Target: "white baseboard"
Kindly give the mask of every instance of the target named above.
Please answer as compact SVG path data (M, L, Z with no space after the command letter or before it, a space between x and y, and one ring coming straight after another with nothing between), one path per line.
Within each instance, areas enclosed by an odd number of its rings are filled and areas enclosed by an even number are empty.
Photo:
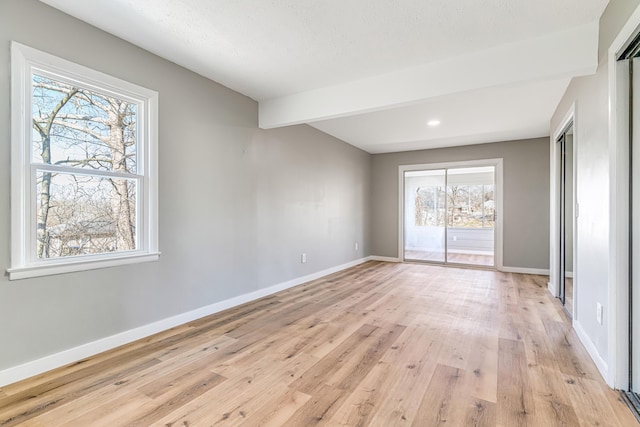
M32 361L0 371L0 387L22 380L83 359L117 347L152 335L206 316L270 295L278 292L346 269L374 259L376 257L367 257L314 273L222 301L126 331L69 349Z
M511 267L504 266L499 270L503 272L516 273L525 274L542 275L549 276L550 273L548 269L535 269L531 268Z
M369 255L368 260L386 262L393 262L397 263L402 261L400 260L402 259L393 257L375 256L370 256Z
M598 352L596 347L588 335L584 330L580 323L576 320L574 320L573 327L578 337L596 365L596 366L606 383L609 375L608 370L608 365Z

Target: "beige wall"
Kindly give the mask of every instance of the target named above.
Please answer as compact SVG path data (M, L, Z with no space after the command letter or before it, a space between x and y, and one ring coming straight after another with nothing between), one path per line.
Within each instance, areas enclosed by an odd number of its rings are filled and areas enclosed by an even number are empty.
M10 265L10 113L9 109L10 77L9 47L11 39L149 88L159 92L159 171L159 208L161 260L157 262L10 282L0 275L0 371L42 357L243 294L350 262L368 255L370 155L305 125L263 132L257 128L257 105L254 101L51 8L35 0L1 0L0 5L0 171L0 271L5 271ZM308 263L300 264L300 252L308 253ZM354 242L359 241L360 251L354 251Z
M372 165L372 255L399 258L398 249L398 166L404 165L461 161L496 158L503 158L504 196L504 252L503 265L507 267L534 269L549 269L549 138L536 139L417 151L374 155Z

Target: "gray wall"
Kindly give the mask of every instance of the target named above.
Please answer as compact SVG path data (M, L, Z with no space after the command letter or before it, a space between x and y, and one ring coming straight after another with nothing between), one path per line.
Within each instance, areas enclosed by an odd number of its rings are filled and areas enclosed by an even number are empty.
M161 260L157 262L10 282L0 275L0 370L261 288L336 266L369 255L369 211L370 155L305 125L265 132L257 128L257 105L254 101L33 0L1 0L0 5L0 227L0 271L10 267L10 109L10 39L150 88L159 92L160 242ZM300 264L300 252L308 252L308 263ZM359 241L360 251L354 251L354 242Z
M398 166L404 165L461 161L495 158L503 158L504 200L504 249L503 266L537 269L549 269L549 138L535 139L458 147L374 155L372 163L372 253L377 256L398 257Z
M608 64L607 51L633 11L639 6L640 0L611 0L600 21L599 60L598 70L595 75L573 79L559 105L551 121L551 130L554 131L560 127L563 119L575 102L576 109L574 143L576 147L576 186L579 215L576 228L577 246L573 249L577 265L575 285L577 294L576 322L594 346L605 364L612 366L616 361L612 360L608 351L609 340L608 327L609 296L611 289L617 285L609 282L609 254L613 249L610 245L610 192L609 133ZM602 326L596 319L596 306L598 302L604 305L605 321Z

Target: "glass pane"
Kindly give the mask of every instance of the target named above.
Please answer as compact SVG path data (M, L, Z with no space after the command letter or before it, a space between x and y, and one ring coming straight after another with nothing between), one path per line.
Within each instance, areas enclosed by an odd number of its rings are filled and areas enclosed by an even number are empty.
M496 214L495 209L495 196L494 185L483 185L483 227L495 228L495 218Z
M468 168L449 169L447 179L448 227L447 240L447 261L453 263L494 266L494 237L495 215L494 188L494 167L474 167Z
M405 173L405 214L404 259L417 260L444 262L445 226L445 170L434 170L432 171L414 171Z
M136 229L136 203L137 189L136 180L118 179L37 171L37 209L36 228L37 232L36 257L40 259L135 250L137 246Z
M91 169L136 173L137 127L137 105L133 103L85 89L76 88L65 83L36 75L32 75L32 113L33 121L32 140L33 162Z

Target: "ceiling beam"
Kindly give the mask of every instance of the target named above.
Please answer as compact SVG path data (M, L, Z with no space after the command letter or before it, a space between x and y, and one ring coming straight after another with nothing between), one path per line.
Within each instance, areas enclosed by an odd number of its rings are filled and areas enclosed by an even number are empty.
M471 53L395 72L362 79L346 83L261 101L259 105L259 126L264 129L274 128L303 123L309 123L407 105L434 97L483 88L562 78L568 78L595 73L598 62L598 46L599 26L597 21L589 24L544 36Z

